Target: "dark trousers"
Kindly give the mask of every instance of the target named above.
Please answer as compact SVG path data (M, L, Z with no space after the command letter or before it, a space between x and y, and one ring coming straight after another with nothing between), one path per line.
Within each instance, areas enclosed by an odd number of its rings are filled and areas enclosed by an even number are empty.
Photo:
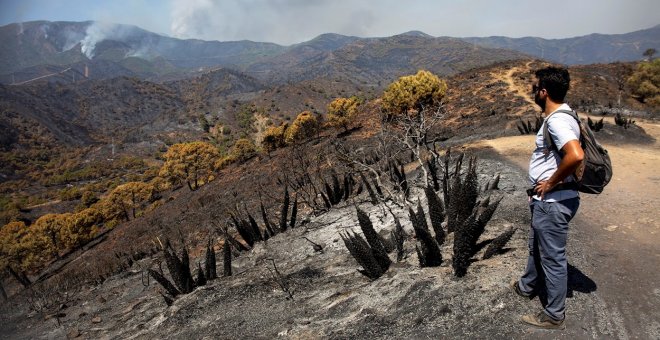
M519 282L520 289L525 293L545 293L547 297L547 302L544 307L545 314L556 320L564 319L566 293L567 293L568 270L567 266L566 247L569 221L575 216L581 200L577 197L557 202L546 202L534 200L530 203L532 219L529 237L529 253L526 270ZM542 287L546 288L544 292L538 292Z

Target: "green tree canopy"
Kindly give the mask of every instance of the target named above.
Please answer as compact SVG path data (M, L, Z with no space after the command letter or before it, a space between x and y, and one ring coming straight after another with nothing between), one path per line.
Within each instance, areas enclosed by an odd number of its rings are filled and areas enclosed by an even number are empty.
M382 97L382 108L388 116L421 112L425 110L432 110L439 107L447 91L447 85L445 81L439 78L431 72L420 70L414 75L400 77L397 81L391 83L385 91Z
M155 189L153 185L149 183L139 182L129 182L118 186L114 189L102 200L101 205L105 219L109 220L117 218L128 220L136 217L136 211L143 208L147 202L151 201L155 194Z
M188 143L173 144L164 155L165 161L159 172L159 176L163 177L173 184L176 184L185 182L192 191L197 190L202 183L209 181L213 174L214 170L214 165L219 158L219 153L216 147L206 142L192 142Z
M262 148L268 153L286 145L284 136L285 132L288 128L288 123L283 123L277 127L273 126L269 127L265 130L262 142Z
M286 144L291 144L302 141L313 136L317 132L319 128L319 123L317 118L314 114L309 111L304 111L299 114L291 125L286 131L284 136Z
M241 138L236 141L230 150L229 156L239 162L243 162L247 160L255 155L257 150L253 142L249 139L245 138Z
M650 48L644 51L643 56L647 57L649 61L653 59L653 57L656 53L657 52L656 49L652 48Z
M358 112L358 107L360 103L356 96L349 98L337 98L328 105L328 125L346 130L347 130L349 125L355 118Z
M660 106L660 59L654 59L653 61L643 62L639 63L636 70L628 79L628 84L631 88L633 93L639 101L655 106Z
M30 249L32 253L39 254L45 258L49 254L55 257L59 257L59 252L65 248L61 241L60 231L65 228L71 215L70 213L63 214L47 214L42 216L33 223L29 228L29 237L26 241L26 245Z
M60 239L64 248L71 249L79 247L91 240L97 234L97 225L103 221L103 217L100 211L95 208L88 208L70 215L66 223L60 231Z
M27 249L24 243L24 239L28 234L28 228L23 221L14 221L3 226L0 230L0 270L10 266L15 269L23 269L24 265L23 261L27 256Z

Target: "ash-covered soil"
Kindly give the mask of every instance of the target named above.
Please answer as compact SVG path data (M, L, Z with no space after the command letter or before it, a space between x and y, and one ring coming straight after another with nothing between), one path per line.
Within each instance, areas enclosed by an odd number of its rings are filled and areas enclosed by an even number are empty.
M541 337L596 338L616 336L616 316L608 315L601 299L593 294L598 285L588 277L594 268L585 262L580 245L571 241L580 229L572 228L569 244L570 276L566 330L550 332L530 329L519 322L520 315L539 311L541 306L538 297L531 301L519 298L509 290L507 283L521 273L526 262L529 215L525 193L526 179L524 171L505 161L489 148L474 150L479 158L479 180L482 185L497 172L501 174L500 189L491 193L503 199L481 240L492 239L511 226L519 228L501 254L487 260L480 260L483 250L476 256L465 277L456 279L451 270L452 234L442 247L443 265L435 268L420 268L415 251L414 234L406 212L395 209L408 235L405 244L407 258L393 265L381 278L371 281L356 271L359 267L342 242L339 232L349 229L359 232L355 208L348 203L322 215L305 219L303 225L276 236L234 259L233 276L219 278L179 298L169 308L158 293L161 289L152 279L146 287L141 269L157 265L150 260L143 260L124 273L110 278L100 285L77 292L71 303L61 308L59 317L49 317L36 313L28 313L25 306L2 304L2 337L17 339L36 339L76 337L92 339L107 338L151 339L158 338L182 339L255 338L383 338L390 339L413 338L536 338ZM357 203L368 213L377 231L388 234L394 227L392 217L369 203ZM293 294L291 300L272 277L273 261ZM323 253L316 252L304 237L323 245ZM424 194L416 187L411 196L424 201ZM218 270L222 271L222 254L218 252Z

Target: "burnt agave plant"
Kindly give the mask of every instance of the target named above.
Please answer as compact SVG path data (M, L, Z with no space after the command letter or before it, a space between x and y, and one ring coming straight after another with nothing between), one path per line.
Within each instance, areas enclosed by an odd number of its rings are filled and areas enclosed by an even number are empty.
M407 235L406 234L398 218L394 216L395 227L393 231L391 231L391 239L393 240L397 254L397 262L399 262L403 259L404 255L404 242Z
M376 232L371 221L366 213L360 209L356 207L357 215L359 224L364 235L369 245L372 249L375 257L379 263L382 268L388 268L391 262L388 256L384 243L385 243L381 236Z
M377 258L374 250L361 236L354 233L347 232L344 234L340 233L342 240L352 256L363 269L359 269L358 271L372 280L376 280L386 272L389 267L388 263L386 267L381 266L382 259L380 262Z
M477 242L479 238L483 233L487 224L490 220L498 206L502 198L490 203L490 199L486 199L489 203L484 206L481 202L475 206L472 213L462 225L455 230L453 250L453 259L452 264L455 276L460 277L465 275L470 264L470 259L478 252Z
M434 231L435 235L436 242L440 245L444 243L446 235L442 226L445 216L443 206L439 198L434 191L432 187L428 186L425 189L425 193L427 200L429 213L432 227Z
M421 267L433 267L440 266L442 262L442 256L438 244L430 234L424 213L420 205L418 205L418 211L416 214L409 206L409 214L418 242L416 248L419 262Z
M339 233L343 241L352 256L364 269L358 271L374 281L387 271L391 263L384 245L384 241L381 236L377 234L367 214L363 211L356 207L359 225L363 232L365 238L354 233L346 232L345 234Z
M165 290L171 296L170 300L178 295L190 293L196 285L190 270L188 251L184 244L182 248L180 258L176 253L167 239L163 251L166 264L172 280L172 282L165 277L163 273L149 269L148 272Z
M507 230L495 238L488 246L482 258L484 260L492 257L500 252L511 238L515 232L517 228L512 227Z
M371 202L373 205L377 205L379 201L378 197L369 182L365 175L361 172L360 175L362 182L363 186L365 187L368 192Z

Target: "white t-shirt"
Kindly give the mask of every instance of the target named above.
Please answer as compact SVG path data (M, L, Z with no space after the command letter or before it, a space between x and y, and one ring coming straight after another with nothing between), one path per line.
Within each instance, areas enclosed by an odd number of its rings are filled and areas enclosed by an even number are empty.
M546 124L551 138L560 151L569 140L579 140L580 136L580 131L578 123L573 117L568 114L560 112L555 112L558 110L572 110L567 104L562 104L559 108L546 117L542 126L536 136L535 143L536 147L531 157L529 168L529 180L531 185L534 186L540 181L549 179L557 169L561 159L560 154L553 149L545 155L546 148L544 144L543 132ZM546 194L543 201L554 202L572 198L579 196L577 190L557 190ZM573 177L569 176L562 181L567 182L573 181ZM535 195L533 199L540 200L540 197Z

